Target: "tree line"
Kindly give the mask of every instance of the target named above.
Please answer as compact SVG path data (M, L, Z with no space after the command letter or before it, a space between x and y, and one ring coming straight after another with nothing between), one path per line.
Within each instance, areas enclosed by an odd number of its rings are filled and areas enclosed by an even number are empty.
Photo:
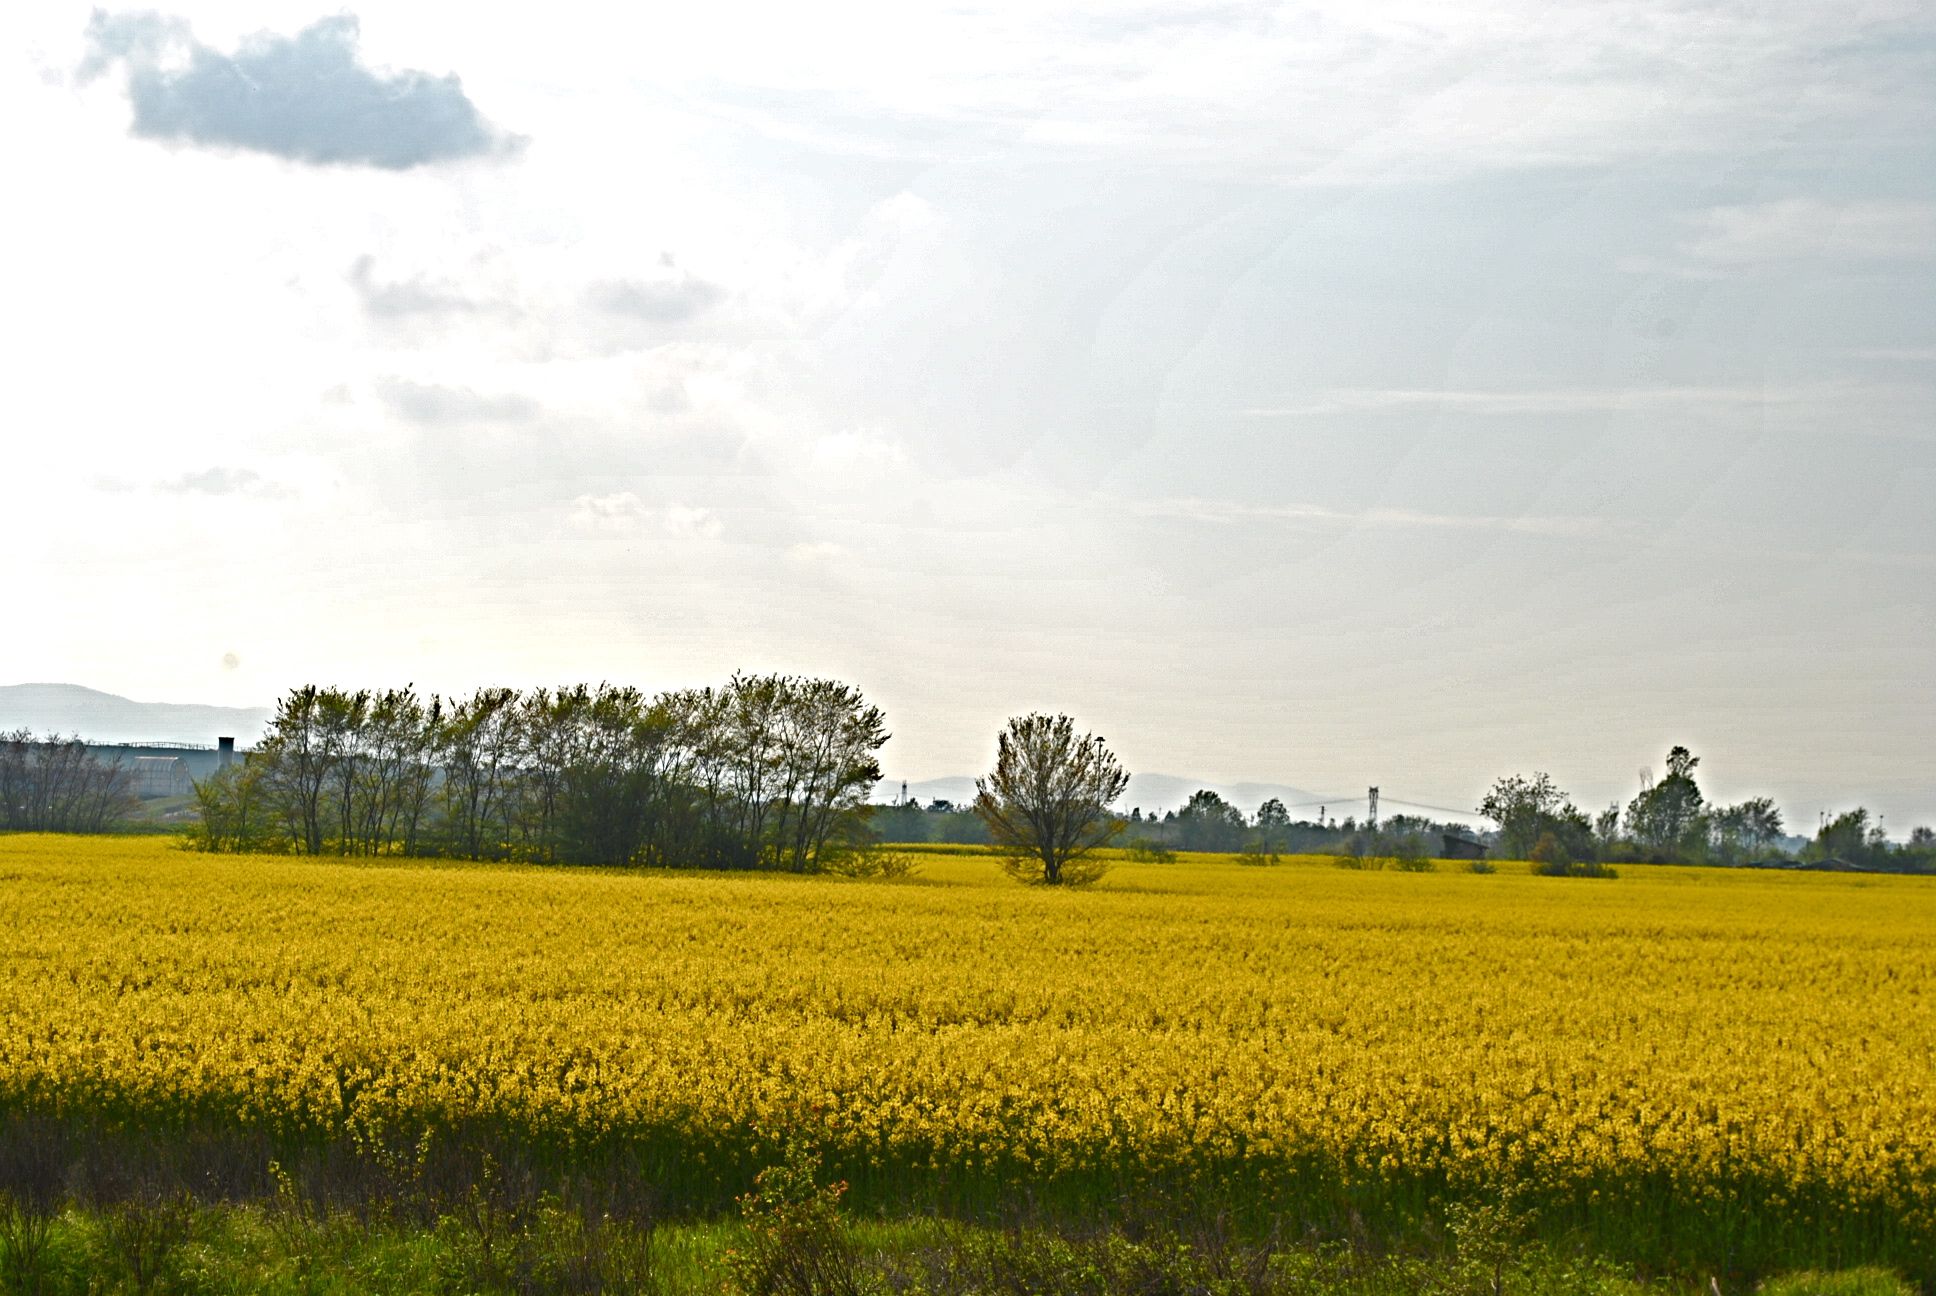
M488 687L462 698L311 686L291 690L278 704L266 736L243 762L195 785L203 849L813 871L842 856L852 863L876 842L956 842L1012 848L1025 821L1012 806L1050 795L1066 767L1113 756L1064 716L1016 717L998 738L998 777L1009 764L1020 770L992 803L984 780L974 805L868 805L886 735L884 715L851 687L832 680L737 674L724 686L653 694L604 683L527 691ZM1498 854L1562 872L1626 862L1738 865L1794 862L1902 871L1936 871L1936 832L1921 826L1899 844L1861 806L1824 821L1812 841L1786 836L1781 810L1765 796L1726 806L1709 802L1695 778L1700 759L1679 745L1668 754L1665 777L1648 783L1632 801L1589 816L1543 772L1498 778L1476 808L1497 829L1477 835ZM1106 842L1155 860L1179 850L1238 853L1262 859L1305 853L1418 861L1438 854L1441 840L1472 833L1462 825L1399 814L1380 823L1297 819L1275 798L1249 817L1207 788L1164 815L1114 809L1114 774L1081 795L1083 821L1109 825L1082 853ZM35 738L24 730L0 735L0 830L103 832L133 809L132 777L117 758L102 762L79 738ZM1061 873L1052 845L1041 867Z
M1088 797L1082 812L1098 843L1121 844L1134 859L1161 860L1180 850L1239 854L1265 860L1284 854L1328 854L1424 867L1452 839L1476 837L1503 857L1529 859L1541 873L1612 877L1611 863L1809 866L1936 873L1936 830L1920 826L1899 844L1861 806L1824 820L1812 841L1787 836L1781 811L1770 798L1758 797L1727 805L1709 802L1695 778L1700 759L1680 745L1668 753L1664 778L1648 782L1624 809L1616 803L1589 817L1544 772L1498 778L1476 809L1497 828L1477 833L1460 825L1400 813L1380 822L1294 820L1280 800L1267 800L1251 818L1209 789L1197 790L1179 810L1144 816L1139 807L1124 816L1105 798ZM887 840L988 842L1010 847L1021 836L1008 809L991 815L987 780L983 780L974 806L964 809L938 799L925 808L913 801L873 808L875 830ZM997 768L1019 763L1003 797L1004 804L1042 801L1066 815L1070 799L1050 797L1055 774L1066 771L1074 758L1056 752L1076 740L1067 717L1031 716L1012 721L1001 737ZM1083 734L1071 751L1084 752L1101 740ZM1040 862L1051 875L1059 869L1046 852Z
M128 814L134 802L132 774L117 757L100 761L78 737L63 738L52 734L38 738L25 728L0 734L0 831L99 832L112 828Z
M1729 806L1708 801L1694 774L1701 760L1682 745L1668 753L1665 776L1644 786L1624 809L1617 803L1589 817L1544 772L1497 779L1477 809L1499 826L1495 838L1501 854L1553 865L1620 862L1738 865L1757 864L1838 864L1888 871L1936 871L1936 830L1918 826L1904 843L1892 842L1866 809L1858 807L1824 820L1814 837L1793 851L1781 811L1769 797L1752 798Z
M1438 850L1442 836L1473 837L1474 832L1464 826L1416 815L1394 814L1374 824L1345 819L1295 818L1279 798L1268 799L1250 816L1211 789L1198 789L1179 809L1145 814L1139 806L1121 817L1120 846L1141 858L1183 851L1257 855L1332 854L1348 856L1386 856L1414 850L1429 854ZM883 842L993 844L988 826L972 807L937 798L924 805L913 798L873 807L871 824Z
M647 695L634 688L605 684L532 689L482 688L465 698L422 697L412 688L352 691L311 685L293 690L279 702L264 738L243 762L197 784L200 846L215 851L289 851L306 854L433 856L480 860L813 871L865 831L865 799L879 777L877 753L887 738L883 713L849 685L826 679L738 674L725 685Z

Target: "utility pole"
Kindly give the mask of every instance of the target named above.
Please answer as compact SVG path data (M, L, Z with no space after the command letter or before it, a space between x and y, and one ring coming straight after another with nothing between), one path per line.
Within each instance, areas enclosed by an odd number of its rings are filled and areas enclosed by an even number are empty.
M1376 785L1368 788L1368 810L1367 827L1371 832L1376 830L1378 821L1379 799L1379 789Z

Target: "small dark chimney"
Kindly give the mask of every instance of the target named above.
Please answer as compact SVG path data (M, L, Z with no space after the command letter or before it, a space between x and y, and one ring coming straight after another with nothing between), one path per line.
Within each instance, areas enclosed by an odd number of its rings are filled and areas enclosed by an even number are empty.
M232 764L235 754L235 738L231 736L222 736L217 739L220 767L227 768Z

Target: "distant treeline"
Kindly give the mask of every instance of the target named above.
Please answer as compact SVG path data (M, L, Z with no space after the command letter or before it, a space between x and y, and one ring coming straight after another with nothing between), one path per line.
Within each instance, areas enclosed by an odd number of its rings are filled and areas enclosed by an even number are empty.
M1478 809L1500 826L1495 838L1502 854L1543 864L1646 862L1740 866L1803 866L1871 871L1936 872L1936 832L1927 826L1915 827L1905 843L1892 842L1865 808L1858 807L1824 819L1815 837L1796 852L1785 848L1783 815L1771 798L1759 797L1728 806L1708 801L1695 776L1700 758L1678 745L1668 752L1664 777L1648 783L1624 809L1616 802L1594 816L1578 808L1545 772L1497 779Z
M99 832L112 828L128 814L134 803L132 773L116 758L100 761L79 738L62 738L51 734L38 739L25 728L0 735L0 831Z
M1135 855L1151 856L1179 850L1260 855L1333 854L1344 856L1380 856L1414 853L1429 857L1442 853L1445 836L1474 840L1475 833L1461 825L1410 815L1394 815L1375 825L1361 825L1354 820L1293 820L1281 800L1267 800L1254 816L1247 816L1212 790L1195 792L1181 809L1145 815L1139 806L1126 815L1117 843ZM989 844L988 828L971 808L937 798L924 805L913 799L872 808L870 826L883 842Z
M886 739L883 714L851 687L834 681L775 675L736 675L724 686L647 695L628 687L580 685L527 692L489 687L457 700L420 696L410 688L375 692L304 686L282 698L265 738L243 761L198 784L199 845L217 851L288 851L311 854L437 856L463 859L811 871L864 832L864 796L880 776L876 754Z
M1752 798L1732 805L1709 802L1695 777L1701 759L1682 746L1669 751L1664 777L1650 783L1625 807L1613 803L1594 816L1582 810L1544 772L1498 778L1475 810L1499 826L1490 832L1402 813L1371 823L1347 819L1293 820L1283 803L1270 799L1249 817L1211 790L1198 790L1181 809L1150 815L1132 809L1117 842L1139 858L1160 858L1179 850L1269 857L1285 854L1329 854L1360 859L1430 859L1453 849L1469 857L1474 842L1505 858L1530 859L1544 871L1575 872L1620 862L1936 873L1936 830L1919 825L1901 842L1891 841L1867 810L1859 806L1824 819L1814 838L1801 845L1786 835L1782 812L1769 797ZM987 843L987 829L971 809L939 799L923 805L913 800L872 808L872 828L885 842L944 842Z
M264 740L241 762L196 785L198 845L213 850L813 871L836 859L864 866L873 843L991 843L987 825L972 807L944 801L864 804L879 775L877 753L887 738L883 713L845 683L800 677L735 675L725 686L651 694L605 683L528 691L486 687L461 700L421 696L409 688L379 691L300 687L281 700ZM1806 867L1936 873L1936 830L1920 825L1899 843L1861 806L1825 818L1812 841L1787 837L1780 809L1765 796L1727 805L1709 802L1695 778L1700 758L1675 746L1660 777L1626 805L1584 812L1544 773L1497 778L1475 810L1498 826L1489 832L1401 813L1376 822L1296 819L1274 798L1249 817L1208 789L1173 812L1125 815L1115 842L1143 859L1184 851L1406 859L1476 855L1475 844L1558 871L1624 862ZM19 732L0 733L0 831L100 832L119 826L135 809L133 772L78 740Z

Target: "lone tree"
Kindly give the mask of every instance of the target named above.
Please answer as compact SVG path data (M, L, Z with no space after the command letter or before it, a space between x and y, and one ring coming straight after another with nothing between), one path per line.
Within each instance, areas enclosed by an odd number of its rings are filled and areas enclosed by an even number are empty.
M1019 880L1052 885L1082 885L1102 876L1104 865L1089 855L1118 836L1125 822L1108 808L1125 790L1129 777L1100 737L1076 732L1072 719L1065 715L1032 714L1011 720L999 736L995 771L977 782L976 814L985 822L996 845L1005 852L1004 869Z

